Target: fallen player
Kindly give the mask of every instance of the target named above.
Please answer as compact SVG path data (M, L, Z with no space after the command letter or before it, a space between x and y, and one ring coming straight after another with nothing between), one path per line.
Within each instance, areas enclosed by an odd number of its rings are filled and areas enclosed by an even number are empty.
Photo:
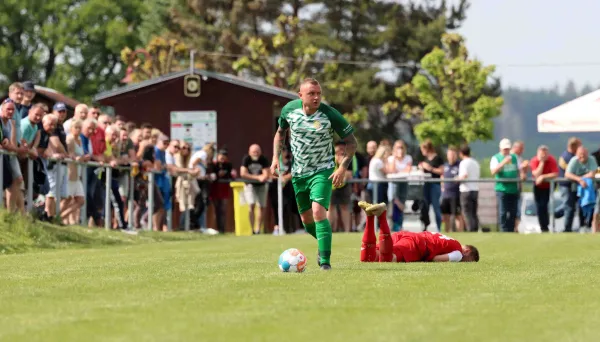
M478 249L471 245L462 245L456 240L436 232L408 232L402 231L391 234L387 219L386 211L387 207L385 203L371 204L362 201L357 204L364 210L367 216L367 220L362 241L360 260L364 262L436 262L479 262L479 254ZM380 229L379 244L376 240L374 219L378 217Z

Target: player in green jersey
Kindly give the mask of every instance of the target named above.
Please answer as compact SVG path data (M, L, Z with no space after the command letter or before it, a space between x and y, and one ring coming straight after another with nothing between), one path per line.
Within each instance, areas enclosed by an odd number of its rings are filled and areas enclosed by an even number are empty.
M299 92L299 99L291 101L283 107L279 121L279 126L274 139L274 155L271 167L272 174L277 176L279 169L279 157L284 146L286 135L289 130L291 149L293 158L292 171L292 181L299 210L303 224L307 232L317 239L318 244L319 264L322 270L331 270L330 262L332 239L332 230L327 217L327 209L329 209L332 186L339 187L343 185L346 172L350 166L357 147L357 142L353 133L354 129L338 111L327 105L321 103L321 88L318 81L310 78L302 81ZM335 167L333 148L333 137L334 131L346 144L345 155L339 167Z

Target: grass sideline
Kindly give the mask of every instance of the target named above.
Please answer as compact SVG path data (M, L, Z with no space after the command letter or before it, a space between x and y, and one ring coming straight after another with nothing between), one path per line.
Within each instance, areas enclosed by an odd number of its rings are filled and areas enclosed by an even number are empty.
M599 236L572 234L534 235L464 233L454 235L462 242L476 245L482 254L480 263L361 264L358 260L360 234L338 234L334 235L333 272L323 273L315 265L315 240L306 235L234 237L217 237L211 240L131 245L97 249L71 249L0 256L0 340L17 341L147 341L400 341L594 341L600 334L600 327L597 323L597 309L600 305L598 261L600 257ZM307 254L309 265L304 274L287 274L279 272L276 259L285 248L298 247Z
M141 232L137 235L130 235L117 231L107 231L101 228L73 227L63 227L35 220L30 217L24 217L17 214L13 214L3 210L0 214L0 254L22 253L35 250L96 247L123 245L131 245L157 242L205 239L208 237L195 233L185 233L167 234L155 232Z

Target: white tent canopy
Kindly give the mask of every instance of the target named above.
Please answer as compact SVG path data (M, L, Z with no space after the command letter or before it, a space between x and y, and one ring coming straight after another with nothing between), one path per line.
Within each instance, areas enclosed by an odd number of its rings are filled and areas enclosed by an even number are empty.
M600 90L595 91L563 104L537 116L538 124L538 132L600 132Z

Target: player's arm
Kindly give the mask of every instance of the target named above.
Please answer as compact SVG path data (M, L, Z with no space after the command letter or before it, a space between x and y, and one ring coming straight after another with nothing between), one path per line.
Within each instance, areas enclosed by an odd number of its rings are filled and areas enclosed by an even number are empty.
M445 254L435 256L432 261L435 262L459 262L462 260L462 256L463 256L461 251L453 251L453 252Z
M340 164L345 170L349 169L357 149L358 144L356 138L353 133L350 133L350 134L341 140L345 142L345 144L346 148L344 157L341 162Z

